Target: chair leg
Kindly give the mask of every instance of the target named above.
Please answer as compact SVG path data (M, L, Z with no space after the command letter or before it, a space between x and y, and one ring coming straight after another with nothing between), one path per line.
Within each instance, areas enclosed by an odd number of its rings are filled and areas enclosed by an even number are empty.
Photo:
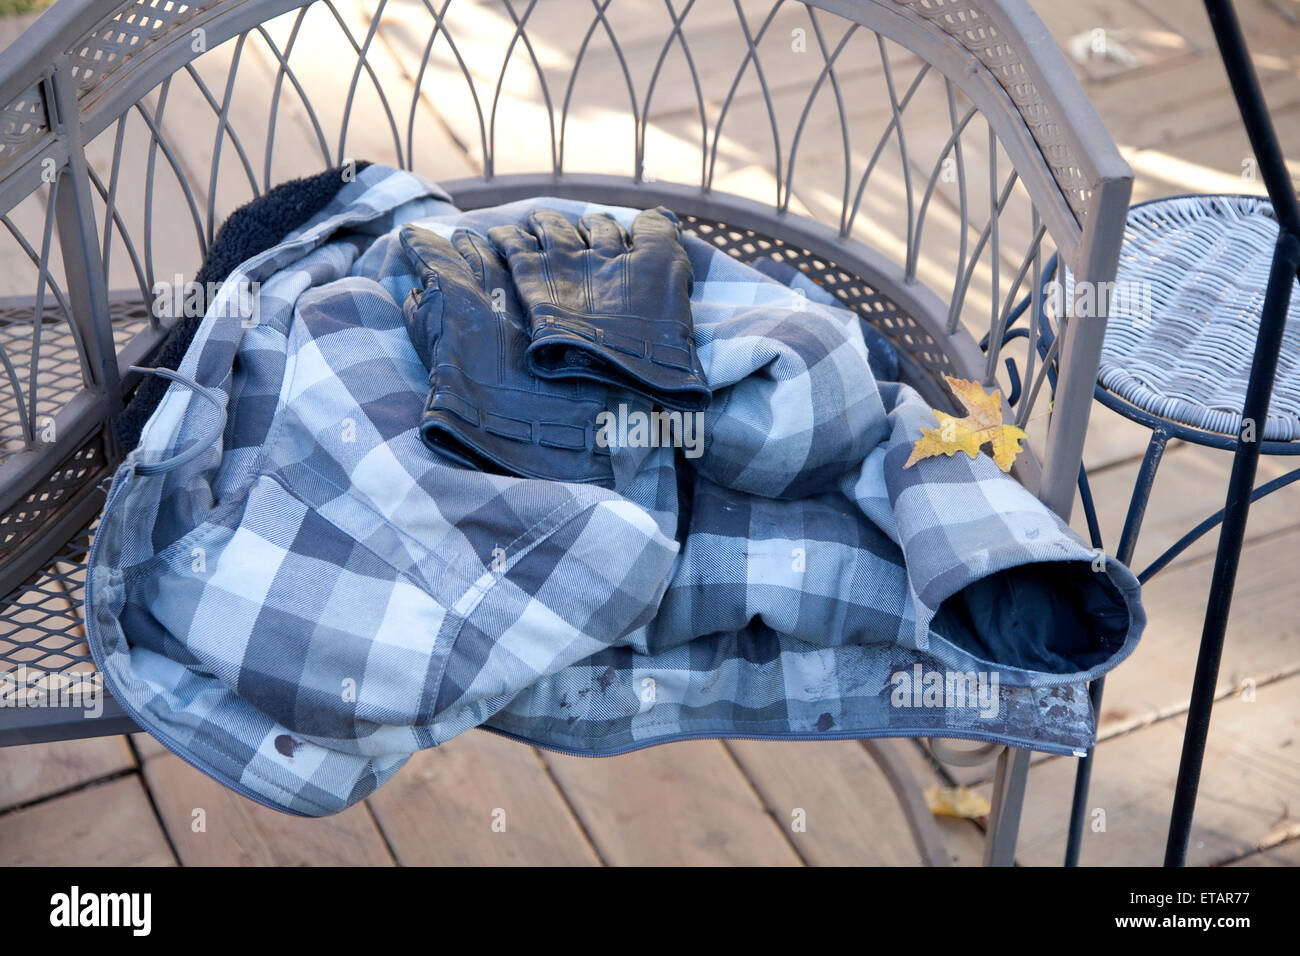
M1065 867L1077 867L1084 824L1087 811L1087 804L1095 746L1094 744L1077 763L1064 863ZM1099 720L1105 681L1104 676L1096 679L1089 685L1089 695L1095 721Z
M1139 469L1116 556L1121 563L1130 565L1158 470L1170 436L1164 430L1156 429L1152 433L1143 461ZM1077 867L1095 749L1094 745L1078 762L1068 829L1064 866ZM1095 721L1099 722L1104 686L1104 677L1093 681L1088 688ZM1100 547L1100 543L1094 535L1093 546ZM1095 521L1090 520L1090 528L1095 529Z
M945 867L951 865L951 859L943 838L920 788L897 748L910 745L910 741L871 738L863 740L864 747L882 771L893 790L907 822L924 866Z
M1020 821L1026 789L1031 751L1007 747L999 757L996 766L991 807L985 841L984 866L1013 866Z

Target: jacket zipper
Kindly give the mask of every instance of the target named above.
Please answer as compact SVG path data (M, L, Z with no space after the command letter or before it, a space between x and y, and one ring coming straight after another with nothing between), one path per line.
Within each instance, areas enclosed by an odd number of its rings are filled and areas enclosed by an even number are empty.
M869 739L918 739L937 737L995 744L1064 756L1082 756L1080 749L1058 744L1025 741L1018 738L954 730L937 733L929 729L924 732L900 733L893 729L886 731L849 731L818 733L755 734L724 732L695 732L671 734L628 745L587 751L541 742L520 734L483 724L477 728L517 742L562 755L592 758L598 758L618 756L660 745L692 740L745 740L789 742L862 740Z

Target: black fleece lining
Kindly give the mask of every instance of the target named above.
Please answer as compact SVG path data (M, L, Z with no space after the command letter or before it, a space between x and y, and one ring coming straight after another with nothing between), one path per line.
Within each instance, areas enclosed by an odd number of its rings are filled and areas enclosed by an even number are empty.
M931 629L954 645L991 664L1055 674L1086 671L1110 658L1124 643L1131 618L1120 590L1104 573L1095 572L1087 561L1039 563L1014 567L983 578L944 601L934 619Z
M289 233L300 227L327 206L344 184L342 165L315 175L282 183L234 211L220 228L193 280L198 285L223 282L238 265L276 245ZM143 379L127 407L113 425L124 454L136 447L142 430L171 383L160 376L149 376ZM148 361L157 368L178 369L202 320L202 316L182 316ZM371 164L365 161L357 161L352 169L358 174Z

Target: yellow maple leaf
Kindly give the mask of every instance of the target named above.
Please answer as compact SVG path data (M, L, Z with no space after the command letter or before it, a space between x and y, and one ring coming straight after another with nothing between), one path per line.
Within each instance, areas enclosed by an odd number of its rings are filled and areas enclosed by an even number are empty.
M963 786L947 787L933 785L924 789L923 794L929 808L933 814L971 819L986 817L990 812L991 808L988 800Z
M966 415L960 418L935 410L940 427L934 429L922 428L922 437L914 442L912 453L903 467L908 468L921 459L942 455L950 456L960 451L975 459L982 445L990 445L994 462L1005 472L1009 472L1021 448L1021 441L1028 437L1021 428L1003 423L1001 394L998 388L987 394L978 383L945 375L951 390L966 409Z

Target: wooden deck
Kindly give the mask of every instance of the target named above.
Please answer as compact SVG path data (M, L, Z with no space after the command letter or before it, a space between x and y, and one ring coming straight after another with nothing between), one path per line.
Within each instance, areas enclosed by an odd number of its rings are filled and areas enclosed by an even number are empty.
M909 864L919 860L885 779L859 743L688 742L604 760L556 756L475 731L417 757L374 797L334 818L305 821L262 808L222 788L141 734L0 751L0 862L4 864L776 864ZM1300 865L1300 611L1294 569L1300 554L1300 491L1289 489L1252 508L1188 862L1204 865ZM1187 192L1262 192L1262 185L1244 176L1251 155L1199 4L1186 0L1041 0L1034 5L1062 46L1100 26L1122 41L1128 56L1091 60L1076 67L1092 100L1137 173L1134 201ZM1086 830L1083 863L1154 865L1160 863L1215 540L1211 534L1155 579L1144 592L1151 623L1135 656L1109 677L1090 806L1105 830ZM1134 564L1139 568L1222 504L1230 456L1180 445L1167 452ZM1300 4L1292 0L1237 0L1286 154L1300 159ZM1108 546L1114 547L1146 437L1143 430L1098 407L1090 427L1087 460ZM1075 760L1040 756L1033 765L1017 858L1024 864L1060 864ZM987 795L989 768L939 769L915 741L897 744L922 783L965 783ZM449 115L429 134L442 140L433 175L451 178L477 169L477 157ZM979 821L938 819L956 864L979 863L982 837ZM752 174L739 147L726 156L724 189L745 190ZM395 71L407 55L399 41L387 47ZM14 36L19 20L0 21L0 43ZM1263 462L1261 481L1285 470L1275 462ZM815 209L817 195L799 195L796 202ZM579 123L573 143L590 135ZM358 141L354 155L373 155ZM791 826L800 810L807 827Z

